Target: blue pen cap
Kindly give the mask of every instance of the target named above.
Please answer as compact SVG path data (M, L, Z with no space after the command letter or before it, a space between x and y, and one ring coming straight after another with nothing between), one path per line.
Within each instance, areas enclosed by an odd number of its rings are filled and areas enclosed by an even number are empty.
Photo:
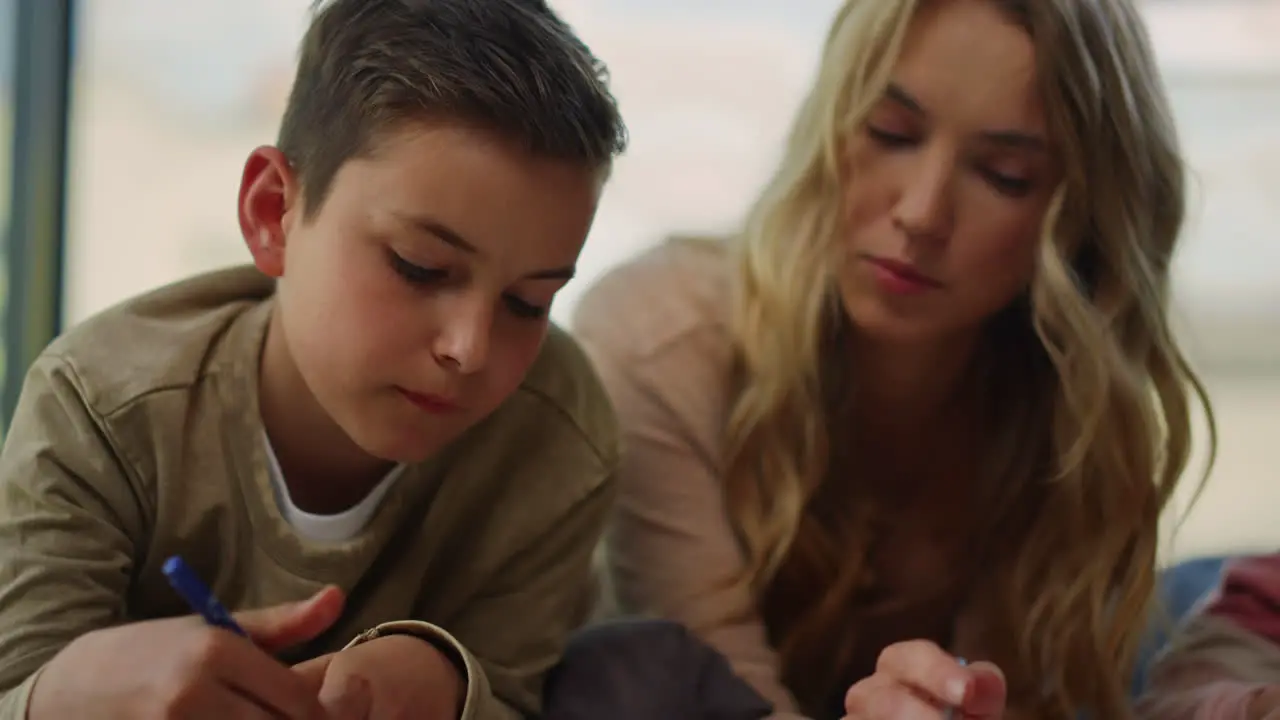
M180 556L175 555L167 559L162 566L162 571L173 588L187 603L193 611L202 616L209 625L226 629L246 637L247 633L237 624L226 609L213 594L209 588Z

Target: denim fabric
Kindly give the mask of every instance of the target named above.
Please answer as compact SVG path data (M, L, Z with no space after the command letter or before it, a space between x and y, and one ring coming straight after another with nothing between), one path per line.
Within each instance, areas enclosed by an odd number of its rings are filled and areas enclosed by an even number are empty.
M1229 557L1205 557L1182 562L1167 569L1159 577L1157 590L1162 606L1151 620L1147 637L1140 651L1136 670L1131 687L1132 697L1136 698L1144 688L1150 664L1164 646L1173 627L1179 622L1210 592L1216 588L1220 580L1223 566Z

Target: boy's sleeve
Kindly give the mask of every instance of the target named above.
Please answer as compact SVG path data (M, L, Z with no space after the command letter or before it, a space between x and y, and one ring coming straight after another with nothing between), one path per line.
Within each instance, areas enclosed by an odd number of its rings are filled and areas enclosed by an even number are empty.
M56 357L41 356L28 372L0 458L0 720L25 720L27 703L40 668L79 635L120 622L136 544L142 534L143 518L139 501L102 422L88 409L72 366Z
M466 698L461 720L515 720L541 713L542 685L548 671L559 661L568 636L586 621L594 603L597 587L591 561L610 509L614 490L610 477L545 531L543 537L510 563L499 587L487 595L472 600L459 617L451 620L449 631L430 623L410 620L379 625L355 638L352 645L393 633L410 633L431 642L454 657L466 676Z

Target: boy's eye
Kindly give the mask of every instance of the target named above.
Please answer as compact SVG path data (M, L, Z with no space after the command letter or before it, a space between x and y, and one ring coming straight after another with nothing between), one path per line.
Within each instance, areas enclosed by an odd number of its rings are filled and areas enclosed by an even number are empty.
M423 267L408 261L393 251L388 250L389 261L393 270L408 282L415 285L430 285L445 279L447 275L447 271L440 269Z
M449 272L443 269L422 267L405 259L395 252L388 249L388 261L394 271L405 280L414 286L433 286L449 279ZM510 313L518 318L534 320L547 316L548 308L528 302L515 295L507 293L503 297L503 301Z

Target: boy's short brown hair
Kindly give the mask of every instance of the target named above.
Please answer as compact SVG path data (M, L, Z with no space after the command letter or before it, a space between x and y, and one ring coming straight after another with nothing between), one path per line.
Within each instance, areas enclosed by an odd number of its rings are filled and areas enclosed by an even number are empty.
M336 173L345 162L370 151L379 134L406 120L458 121L489 129L519 143L536 155L605 167L626 147L627 135L602 64L543 0L320 0L313 6L315 15L302 43L298 67L277 143L300 179L308 216L320 208Z

